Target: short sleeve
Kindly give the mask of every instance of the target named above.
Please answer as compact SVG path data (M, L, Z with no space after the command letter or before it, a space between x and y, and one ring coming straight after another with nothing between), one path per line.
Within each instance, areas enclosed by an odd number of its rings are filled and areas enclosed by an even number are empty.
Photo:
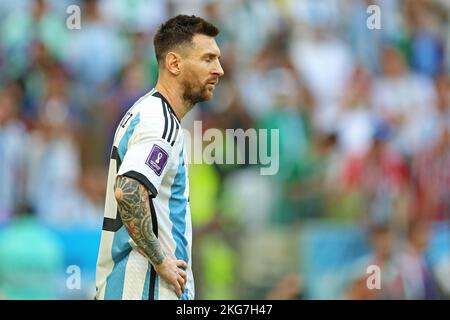
M151 192L153 197L156 197L162 180L168 169L171 158L172 148L171 144L166 140L162 138L164 125L164 118L154 117L146 116L148 117L142 117L140 122L136 127L136 129L129 141L126 152L119 170L118 175L126 176L137 180L141 183Z

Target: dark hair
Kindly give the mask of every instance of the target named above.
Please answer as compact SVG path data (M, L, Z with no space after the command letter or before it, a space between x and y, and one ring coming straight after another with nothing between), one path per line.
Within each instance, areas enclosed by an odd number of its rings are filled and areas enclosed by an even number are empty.
M217 27L201 18L193 15L190 16L186 15L178 15L170 19L160 26L154 37L154 45L156 57L159 65L163 60L166 53L175 47L180 45L192 43L192 39L195 34L203 34L214 38L219 32Z

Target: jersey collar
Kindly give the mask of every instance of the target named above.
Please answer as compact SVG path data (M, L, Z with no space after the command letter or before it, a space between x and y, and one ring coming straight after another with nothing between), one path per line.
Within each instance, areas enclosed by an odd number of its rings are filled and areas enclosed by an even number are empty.
M179 123L180 121L180 120L174 111L172 107L166 98L159 92L155 89L155 92L151 95L157 97L158 97L164 101L164 102L169 108L171 112L176 118L178 121Z

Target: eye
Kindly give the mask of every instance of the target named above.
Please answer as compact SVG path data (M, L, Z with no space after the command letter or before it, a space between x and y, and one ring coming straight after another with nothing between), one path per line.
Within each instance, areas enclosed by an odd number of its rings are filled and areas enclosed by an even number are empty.
M217 56L212 54L208 54L204 56L204 61L207 61L205 62L210 63L214 61L217 57Z

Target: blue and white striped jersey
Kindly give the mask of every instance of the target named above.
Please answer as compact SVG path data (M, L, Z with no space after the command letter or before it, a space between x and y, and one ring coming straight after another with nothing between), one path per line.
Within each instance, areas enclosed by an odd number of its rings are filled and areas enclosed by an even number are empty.
M167 100L155 89L154 89L137 101L128 111L117 128L114 139L109 168L104 215L104 220L96 272L96 299L178 299L174 291L155 271L151 264L135 249L136 245L129 235L120 218L114 193L115 176L120 175L131 177L141 182L152 194L150 200L153 228L165 253L172 253L176 258L185 260L188 264L186 290L181 299L194 299L194 283L191 256L192 230L189 202L189 190L187 165L185 159L183 132L180 123Z

